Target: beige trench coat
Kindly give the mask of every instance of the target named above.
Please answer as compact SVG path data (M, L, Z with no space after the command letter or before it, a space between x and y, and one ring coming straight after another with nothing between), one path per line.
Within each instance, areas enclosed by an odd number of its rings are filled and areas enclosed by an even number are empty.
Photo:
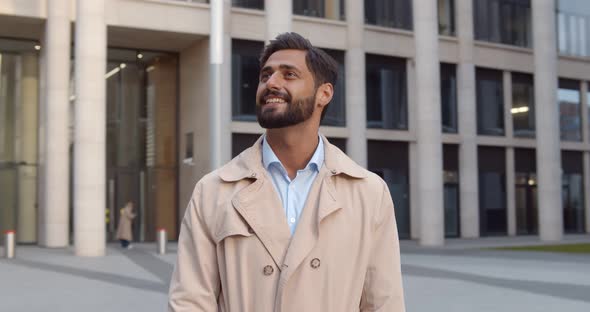
M169 291L169 311L196 311L263 312L278 311L319 312L368 311L398 312L405 310L400 265L399 243L392 200L386 184L382 179L357 165L342 152L323 138L325 145L325 162L312 186L295 233L291 236L282 204L261 162L261 139L222 168L207 175L197 183L183 220L178 245L178 256Z
M137 215L133 213L130 205L126 205L125 207L120 210L120 216L117 231L116 238L126 240L133 241L132 228L132 221Z

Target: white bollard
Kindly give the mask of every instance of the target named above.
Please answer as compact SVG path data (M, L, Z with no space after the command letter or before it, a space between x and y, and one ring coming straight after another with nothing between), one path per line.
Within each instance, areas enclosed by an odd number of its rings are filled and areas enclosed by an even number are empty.
M4 232L5 236L5 257L9 259L14 258L15 254L15 231L13 230L9 230Z
M158 228L157 231L157 240L158 254L164 254L166 253L167 235L166 229L162 228Z

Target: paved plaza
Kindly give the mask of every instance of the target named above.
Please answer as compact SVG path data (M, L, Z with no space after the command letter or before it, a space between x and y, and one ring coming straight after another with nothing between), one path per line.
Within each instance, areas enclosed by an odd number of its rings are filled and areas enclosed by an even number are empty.
M584 312L590 311L590 254L566 254L491 250L487 247L529 244L539 244L538 239L533 237L517 237L468 240L448 240L445 248L421 248L411 241L402 241L402 260L407 312L449 311L458 312L469 311ZM169 254L157 256L155 244L137 244L132 250L123 250L113 243L108 246L107 256L99 258L82 258L73 256L73 249L48 249L35 246L18 246L16 259L0 259L0 311L6 312L19 311L89 311L166 311L168 283L175 259L175 245L169 246ZM590 242L590 236L567 236L565 242Z

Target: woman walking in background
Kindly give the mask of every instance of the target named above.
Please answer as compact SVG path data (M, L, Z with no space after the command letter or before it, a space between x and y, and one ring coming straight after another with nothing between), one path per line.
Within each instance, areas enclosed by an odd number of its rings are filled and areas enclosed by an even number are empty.
M132 222L136 215L133 211L133 204L130 200L124 207L120 209L120 215L116 237L120 240L121 245L123 248L130 249L133 247L129 242L133 240L132 231Z

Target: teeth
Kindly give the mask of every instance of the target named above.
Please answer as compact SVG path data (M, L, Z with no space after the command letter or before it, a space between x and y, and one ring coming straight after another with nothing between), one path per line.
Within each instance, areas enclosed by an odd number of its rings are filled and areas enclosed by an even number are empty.
M266 99L266 103L284 103L285 101L283 99L279 98L271 98L267 100Z

